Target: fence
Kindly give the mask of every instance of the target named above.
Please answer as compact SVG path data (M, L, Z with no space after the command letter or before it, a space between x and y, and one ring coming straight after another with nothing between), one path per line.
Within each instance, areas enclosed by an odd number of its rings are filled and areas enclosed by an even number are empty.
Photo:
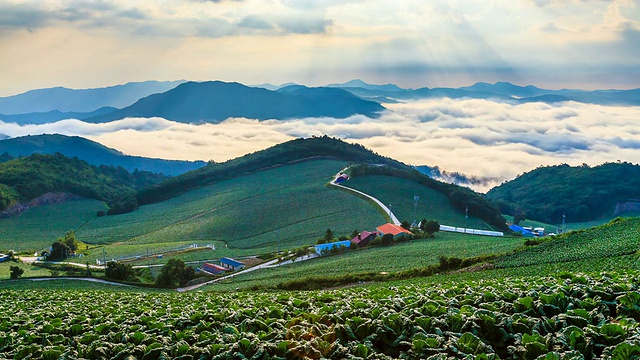
M444 225L440 225L440 231L454 232L470 234L478 235L491 236L504 236L503 232L490 231L474 229L457 227L448 226Z
M212 250L216 250L215 245L213 244L201 245L196 243L188 245L172 248L156 249L143 254L127 256L116 258L112 258L106 262L113 261L123 261L140 259L149 257L162 256L163 254L181 251L192 249L209 248ZM104 265L100 259L96 259L96 265Z

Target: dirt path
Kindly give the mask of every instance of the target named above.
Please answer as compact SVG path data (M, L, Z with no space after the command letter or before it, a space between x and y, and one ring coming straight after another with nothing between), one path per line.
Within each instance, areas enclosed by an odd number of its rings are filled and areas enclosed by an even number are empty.
M129 287L136 287L128 284L116 283L118 282L112 282L105 280L93 278L87 278L67 277L52 277L48 278L27 278L23 280L36 281L41 281L64 280L70 280L85 281L105 284L118 286Z

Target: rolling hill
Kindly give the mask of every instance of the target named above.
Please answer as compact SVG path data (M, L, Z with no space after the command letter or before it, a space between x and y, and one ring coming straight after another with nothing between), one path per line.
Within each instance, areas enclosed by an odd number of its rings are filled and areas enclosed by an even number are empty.
M0 154L7 153L13 157L27 156L35 153L50 154L60 153L68 157L75 157L97 166L103 165L121 167L130 172L137 170L159 173L169 176L174 176L205 166L205 161L188 161L157 159L126 155L119 151L104 146L96 142L77 136L72 137L58 134L45 134L43 135L27 136L0 140Z
M551 224L562 224L562 216L566 215L565 222L584 222L640 209L640 166L627 163L608 163L595 167L562 165L542 167L521 175L515 179L494 188L487 193L487 197L495 202L504 214L525 211L527 218Z
M375 102L363 100L342 89L324 88L309 88L298 85L290 86L273 91L262 88L253 88L237 83L228 83L217 81L207 82L186 82L166 92L145 97L130 106L104 115L86 119L90 122L107 122L128 117L160 117L175 121L189 123L219 123L231 117L243 117L262 120L271 119L284 119L306 117L329 117L344 118L356 114L362 114L373 118L385 108Z
M185 81L160 82L156 81L147 81L145 82L134 82L109 87L88 89L72 89L60 87L33 90L20 94L0 98L0 114L8 115L47 112L57 110L61 112L91 112L104 107L122 108L131 105L139 99L152 94L164 92L175 87Z
M132 174L121 168L101 166L97 167L77 158L69 158L58 153L53 155L36 154L0 163L0 210L4 210L10 206L23 201L30 201L48 193L66 193L80 196L85 198L111 202L113 206L117 207L116 203L124 196L134 200L133 194L136 190L162 180L164 176L146 172L136 172Z
M43 245L59 235L60 228L74 229L79 240L92 244L104 244L109 254L143 254L146 250L197 243L202 245L213 244L220 248L230 247L228 255L251 254L274 251L279 237L285 249L315 242L329 227L338 235L348 235L355 229L372 229L388 220L365 200L325 186L337 172L352 163L375 164L393 174L404 171L413 171L408 166L394 160L380 156L358 145L352 145L336 139L323 137L294 140L220 164L212 164L176 177L138 192L137 199L140 206L136 211L116 216L97 217L89 210L101 205L85 200L66 204L65 212L56 211L61 204L26 212L17 218L0 219L0 236L15 247L33 249L34 244L22 242L18 239L41 239L38 244ZM480 195L456 186L437 182L425 177L431 187L404 179L399 187L408 187L411 193L417 189L424 193L423 201L438 199L439 203L447 204L450 200L434 183L447 189L459 189L466 198L480 204L484 201ZM458 206L449 205L440 213L451 212L450 218L465 218ZM45 224L55 224L56 233L46 237ZM80 221L68 215L77 205ZM471 214L480 216L479 210Z

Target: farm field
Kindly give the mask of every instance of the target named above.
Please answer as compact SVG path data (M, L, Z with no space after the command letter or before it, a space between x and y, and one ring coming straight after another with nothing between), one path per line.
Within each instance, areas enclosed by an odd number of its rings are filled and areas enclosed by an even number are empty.
M425 267L437 264L441 255L449 257L453 256L462 258L490 254L511 252L523 242L521 238L472 236L461 234L439 232L434 239L421 239L404 242L388 247L374 247L357 250L338 255L310 260L283 266L240 275L224 281L201 288L203 290L232 290L238 288L245 289L254 286L274 287L280 282L317 276L333 276L367 272L393 272Z
M84 215L74 223L68 216L70 203L52 206L46 216L29 216L29 211L16 219L24 224L0 222L0 226L8 244L15 245L16 250L30 249L34 250L46 246L69 230L75 229L77 239L91 245L111 245L105 248L112 258L130 255L140 255L159 247L179 246L196 243L200 245L225 242L229 248L238 251L227 253L223 256L263 253L277 250L278 235L283 250L311 243L323 235L316 230L330 228L338 235L349 234L355 229L372 228L385 222L384 217L365 201L340 191L333 190L325 186L335 173L344 167L344 162L327 160L315 160L279 167L201 188L164 202L141 207L132 213L113 216L95 217L96 209L88 206ZM101 248L87 254L89 262L102 257ZM45 211L44 207L31 210ZM85 203L98 206L102 203ZM23 241L34 238L39 241ZM53 230L49 224L54 224Z
M622 271L600 275L570 278L563 276L535 276L523 278L496 279L343 289L327 291L289 292L184 293L133 293L123 292L51 290L2 290L0 296L0 358L98 358L154 357L223 358L241 355L247 358L340 358L351 357L384 359L401 358L456 358L489 359L506 358L535 359L546 354L546 359L595 358L629 359L640 354L640 334L638 330L640 291L637 281L638 271Z
M34 207L20 215L15 217L0 219L0 251L6 250L25 251L23 250L40 251L48 249L57 238L62 238L68 230L79 230L84 224L97 218L97 211L107 211L106 203L95 200L75 200L57 204L53 204Z
M640 246L640 218L621 218L595 228L574 231L566 233L552 240L496 260L496 267L516 267L547 263L558 263L595 258L605 258L633 254L637 252Z
M452 207L448 198L443 194L427 187L406 179L375 175L369 175L352 178L342 184L344 185L359 190L375 197L391 208L392 211L400 221L407 220L410 224L414 219L414 195L418 195L419 199L415 213L418 222L425 218L429 220L435 220L444 225L463 227L465 223L465 214L459 212ZM470 228L486 230L493 230L490 226L470 213L466 224Z

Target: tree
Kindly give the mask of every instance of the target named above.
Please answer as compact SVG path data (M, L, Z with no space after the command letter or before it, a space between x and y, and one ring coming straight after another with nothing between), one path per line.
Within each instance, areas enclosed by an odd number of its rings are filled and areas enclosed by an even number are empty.
M352 233L351 234L350 239L352 239L358 236L359 232L358 229L354 229Z
M438 232L440 228L440 224L436 221L434 220L430 220L425 223L423 227L424 227L423 231L424 231L431 237L433 237L435 232Z
M60 260L65 259L68 257L69 253L71 250L67 245L60 240L58 240L52 244L52 250L47 259L52 260Z
M407 220L403 220L401 223L401 225L404 229L409 230L410 230L411 225Z
M124 281L130 281L135 280L135 271L131 265L117 262L113 261L107 262L107 267L105 270L105 276L112 279Z
M71 231L66 232L63 240L61 241L66 245L67 245L72 252L75 252L78 248L78 242L75 237L75 233L73 230L69 230Z
M175 288L181 285L184 285L192 279L195 278L195 273L194 269L186 265L183 260L175 259L170 259L162 268L156 282L158 286L170 288Z
M10 278L13 279L17 279L21 277L23 275L24 271L24 270L17 266L10 266Z
M514 215L514 223L515 225L519 225L520 222L526 220L527 216L526 212L523 210L518 210Z
M387 246L392 244L394 239L393 235L389 233L385 234L384 234L381 239L382 245L383 245Z
M334 235L333 231L329 228L328 228L323 239L329 242L334 239Z

